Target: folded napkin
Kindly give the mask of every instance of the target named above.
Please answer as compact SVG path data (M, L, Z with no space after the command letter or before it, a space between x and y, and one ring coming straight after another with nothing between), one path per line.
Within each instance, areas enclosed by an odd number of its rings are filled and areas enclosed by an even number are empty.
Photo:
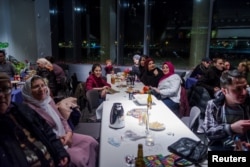
M112 94L120 92L116 90L115 90L111 88L107 90L107 93Z
M121 143L120 139L112 137L109 137L108 139L108 143L116 147L118 147L122 144Z

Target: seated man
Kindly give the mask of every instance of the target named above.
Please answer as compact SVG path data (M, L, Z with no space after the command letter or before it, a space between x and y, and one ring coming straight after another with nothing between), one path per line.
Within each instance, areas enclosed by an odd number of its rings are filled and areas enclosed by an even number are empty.
M206 57L202 59L201 63L196 66L192 72L190 76L191 78L195 78L198 79L205 75L206 72L208 68L211 63L211 62L210 58Z
M208 93L209 93L211 98L215 97L220 90L220 77L224 69L224 62L222 58L216 58L214 61L213 65L209 67L206 73L200 78L198 80L196 84L197 86L201 86L207 89Z
M70 160L69 155L64 148L60 140L57 138L52 129L35 111L31 109L26 105L22 104L18 105L11 103L11 84L10 79L8 75L4 73L0 73L0 156L0 166L8 167L13 166L27 167L34 166L44 166L48 167L57 166L67 166Z
M204 122L203 126L206 134L212 143L211 150L231 150L235 149L231 146L234 144L235 137L239 138L243 141L249 142L250 136L250 112L249 97L246 88L247 84L246 78L240 73L236 70L231 71L225 71L222 75L220 79L221 88L221 92L222 92L218 98L209 101L206 109Z
M16 70L13 64L10 62L6 60L6 54L4 50L0 50L0 72L4 72L10 76L8 77L14 77L15 73L16 75Z

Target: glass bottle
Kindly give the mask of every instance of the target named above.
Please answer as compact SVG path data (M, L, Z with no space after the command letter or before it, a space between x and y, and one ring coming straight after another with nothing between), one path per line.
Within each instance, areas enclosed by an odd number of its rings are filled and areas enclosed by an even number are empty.
M152 96L150 91L149 90L147 101L148 108L151 109L152 105Z
M152 103L152 96L150 90L148 91L147 104L146 119L146 135L149 135L149 109L151 109Z
M111 84L115 84L115 75L113 74L111 74Z
M137 158L136 159L135 163L135 167L146 167L143 157L143 145L142 144L138 144Z

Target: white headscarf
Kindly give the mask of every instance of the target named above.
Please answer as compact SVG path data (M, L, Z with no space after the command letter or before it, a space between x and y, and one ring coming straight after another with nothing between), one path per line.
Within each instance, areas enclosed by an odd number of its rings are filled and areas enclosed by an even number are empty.
M47 113L47 114L51 116L51 117L55 123L56 124L56 128L53 128L54 134L55 132L58 137L65 135L65 130L59 116L49 103L52 99L50 96L50 92L49 89L48 89L46 98L44 100L40 100L40 101L36 99L32 96L31 89L31 82L32 78L37 77L41 78L45 83L46 85L46 83L43 79L43 78L37 75L35 75L26 80L26 81L22 89L22 93L23 97L26 102L34 105L43 109L43 111Z

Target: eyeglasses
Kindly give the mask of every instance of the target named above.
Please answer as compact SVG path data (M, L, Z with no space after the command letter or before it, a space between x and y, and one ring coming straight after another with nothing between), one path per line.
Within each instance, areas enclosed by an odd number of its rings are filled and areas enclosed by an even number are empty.
M2 87L4 88L0 88L0 93L2 93L6 95L10 94L12 90L11 87Z

